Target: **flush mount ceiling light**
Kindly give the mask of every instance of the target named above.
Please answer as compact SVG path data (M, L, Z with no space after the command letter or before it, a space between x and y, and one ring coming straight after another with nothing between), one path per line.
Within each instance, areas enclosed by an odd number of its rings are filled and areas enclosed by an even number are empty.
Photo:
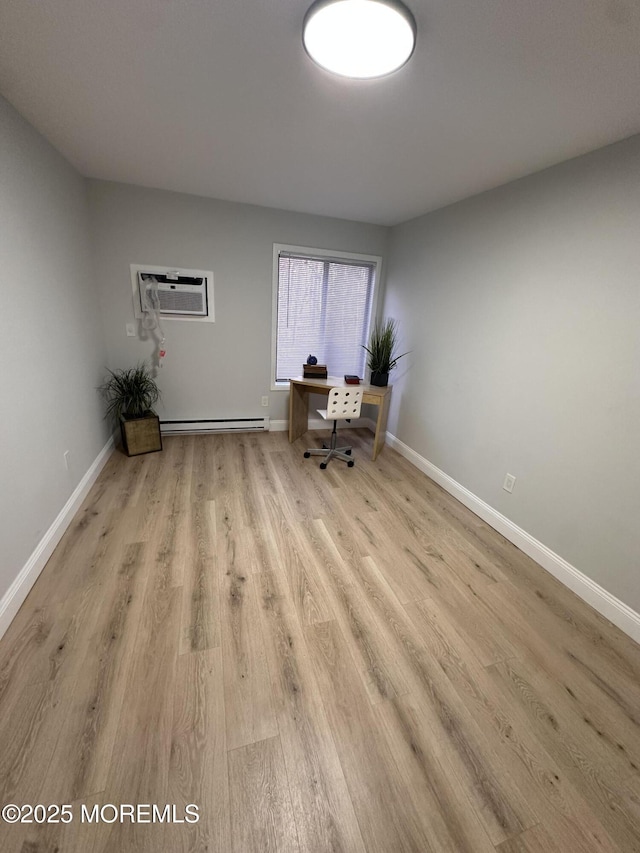
M303 41L306 51L317 64L329 71L347 77L364 79L384 76L396 70L405 64L413 52L416 38L416 26L412 15L404 5L396 0L318 0L308 10L303 27Z

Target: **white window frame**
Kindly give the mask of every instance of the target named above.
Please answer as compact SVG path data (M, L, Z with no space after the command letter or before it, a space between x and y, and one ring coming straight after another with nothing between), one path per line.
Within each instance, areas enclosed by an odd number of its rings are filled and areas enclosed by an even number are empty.
M371 301L371 314L370 321L373 322L379 315L381 300L381 289L380 285L383 260L381 256L285 244L273 243L272 301L272 335L271 358L271 391L289 391L289 381L276 381L277 331L277 319L279 276L279 257L282 252L297 254L311 258L324 259L334 259L343 261L364 262L373 266L373 289Z

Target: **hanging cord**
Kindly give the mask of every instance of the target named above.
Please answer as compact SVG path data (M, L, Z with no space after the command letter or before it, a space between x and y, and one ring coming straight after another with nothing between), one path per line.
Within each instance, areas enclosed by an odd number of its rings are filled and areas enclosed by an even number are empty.
M166 356L165 341L165 335L161 320L160 311L160 302L158 284L157 279L153 276L144 277L144 286L140 288L141 309L143 314L142 321L142 326L146 331L153 332L157 331L159 339L157 353L158 367L162 367Z

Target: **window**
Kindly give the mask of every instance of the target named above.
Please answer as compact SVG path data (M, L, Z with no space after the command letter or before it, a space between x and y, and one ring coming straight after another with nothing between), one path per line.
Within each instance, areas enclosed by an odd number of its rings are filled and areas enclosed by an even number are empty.
M302 366L309 354L315 355L319 363L327 365L330 376L353 374L364 377L367 353L362 347L367 343L370 321L374 309L376 284L380 258L276 245L274 249L274 375L276 384L302 374Z

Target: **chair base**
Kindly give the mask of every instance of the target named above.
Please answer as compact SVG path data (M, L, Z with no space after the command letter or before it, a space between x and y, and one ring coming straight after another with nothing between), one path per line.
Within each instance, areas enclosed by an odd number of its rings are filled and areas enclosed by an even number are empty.
M352 446L337 447L337 436L336 421L334 421L330 445L323 444L323 448L310 448L304 454L305 459L311 456L319 456L324 457L320 464L320 468L324 469L332 458L337 458L347 463L348 467L354 467L354 460L351 458Z

